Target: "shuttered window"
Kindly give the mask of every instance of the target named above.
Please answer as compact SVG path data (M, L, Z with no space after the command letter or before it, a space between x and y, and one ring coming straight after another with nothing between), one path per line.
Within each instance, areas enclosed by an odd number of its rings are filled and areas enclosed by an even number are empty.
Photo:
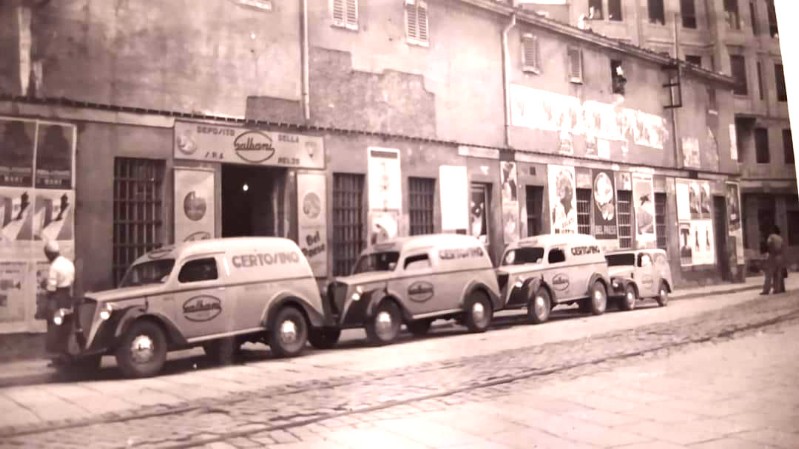
M358 0L330 0L332 3L332 7L333 25L354 30L358 30Z
M583 71L582 50L575 48L568 48L568 71L571 83L583 83Z
M577 203L577 215L578 233L583 234L591 235L591 209L592 189L577 189L577 195L576 199Z
M434 233L434 219L435 179L427 178L412 178L409 178L409 202L410 224L410 235L421 235Z
M618 227L620 248L627 249L633 247L632 230L632 191L618 191Z
M114 206L113 262L112 267L115 285L119 283L130 265L139 257L150 251L161 247L164 242L163 209L165 161L161 160L122 158L116 158L114 170L114 190L113 194Z
M524 72L540 73L540 66L541 68L539 53L539 46L538 37L531 34L524 34L522 37L522 56L523 66L522 68Z
M333 272L334 276L349 275L357 259L365 244L364 193L364 175L334 173L333 193L333 261L334 265Z
M542 232L543 198L544 186L534 186L528 185L526 188L526 205L527 235L530 236L540 235Z
M426 46L429 44L428 13L428 7L426 2L422 0L405 0L406 22L406 27L407 39L409 43Z
M655 213L656 225L657 247L667 252L666 203L667 198L666 193L655 193Z

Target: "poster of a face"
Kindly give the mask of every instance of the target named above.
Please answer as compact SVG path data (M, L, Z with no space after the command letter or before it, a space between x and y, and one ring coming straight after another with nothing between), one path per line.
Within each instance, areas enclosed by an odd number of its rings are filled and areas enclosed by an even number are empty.
M574 167L553 165L548 165L548 179L550 214L552 226L552 233L561 234L576 234L578 230L577 225L576 196L575 171Z
M636 242L639 248L653 247L656 243L655 211L654 202L654 193L653 180L651 175L634 174L633 179L633 194L635 214Z
M36 121L0 118L0 186L31 187L33 182L34 143L35 141Z
M516 202L518 193L517 188L517 167L515 162L509 161L503 161L501 165L502 199L503 203L510 202Z
M593 170L593 194L594 236L598 239L618 239L616 208L616 192L613 173L605 170Z

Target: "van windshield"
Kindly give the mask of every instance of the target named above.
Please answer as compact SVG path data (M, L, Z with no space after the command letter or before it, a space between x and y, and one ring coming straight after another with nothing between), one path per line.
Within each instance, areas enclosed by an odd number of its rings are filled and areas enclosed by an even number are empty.
M368 254L361 256L356 265L353 274L357 274L369 272L388 271L393 271L399 259L399 252L395 251L391 251L389 252L379 252Z
M160 284L166 281L175 264L175 259L162 259L160 260L150 261L137 264L130 267L120 284L120 287L129 287L146 285L151 284Z
M539 263L543 260L544 252L544 248L540 247L523 247L510 250L506 253L503 259L503 265L512 265L535 264Z
M626 253L624 254L616 254L606 255L606 259L608 263L608 266L635 266L635 254L631 253Z

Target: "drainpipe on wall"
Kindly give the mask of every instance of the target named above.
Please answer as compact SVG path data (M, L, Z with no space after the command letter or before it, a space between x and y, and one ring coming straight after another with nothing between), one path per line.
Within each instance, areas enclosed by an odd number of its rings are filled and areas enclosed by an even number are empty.
M300 0L302 12L301 15L301 22L302 34L301 38L302 42L301 54L302 76L302 103L304 119L307 123L310 119L309 77L309 41L308 34L308 0Z
M503 58L503 84L504 92L505 114L505 143L506 147L510 148L510 124L511 120L510 103L510 94L509 90L510 84L510 57L508 41L508 35L510 31L516 24L516 13L514 12L511 17L511 21L503 30L502 36Z
M678 117L676 108L671 108L673 140L673 147L675 159L675 165L679 168L684 168L684 161L680 160L679 152L678 129ZM679 41L677 21L679 17L679 13L675 13L674 20L674 54L675 59L679 59ZM679 75L680 67L678 61L678 77ZM681 95L682 93L682 86L680 86ZM670 90L669 94L671 97L672 93Z

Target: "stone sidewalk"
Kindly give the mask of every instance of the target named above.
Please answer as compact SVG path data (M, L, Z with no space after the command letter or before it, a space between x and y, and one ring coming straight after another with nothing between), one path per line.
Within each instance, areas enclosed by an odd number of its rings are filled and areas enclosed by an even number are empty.
M209 444L201 447L221 449L255 447L275 449L302 449L323 448L338 449L385 448L426 449L430 448L475 449L583 448L658 449L793 449L799 447L799 343L799 321L793 320L734 340L700 344L679 352L631 360L624 366L570 378L540 378L458 395L447 400L436 399L414 404L413 408L402 406L316 423L303 427Z

